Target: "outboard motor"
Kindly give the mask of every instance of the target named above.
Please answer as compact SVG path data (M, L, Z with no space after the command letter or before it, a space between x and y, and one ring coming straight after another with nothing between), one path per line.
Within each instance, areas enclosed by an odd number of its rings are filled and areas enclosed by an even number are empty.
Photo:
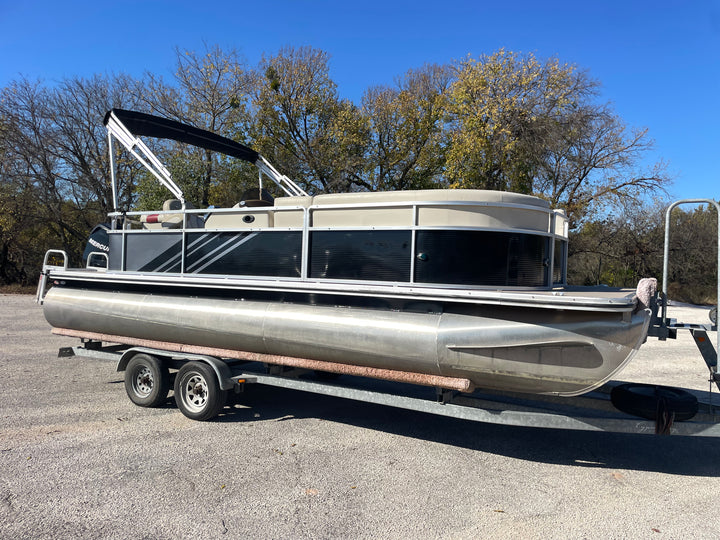
M88 267L92 267L107 268L107 258L98 256L89 257L93 253L103 253L109 257L109 243L108 232L109 228L107 224L98 224L93 228L91 232L83 254L83 266ZM90 258L89 265L87 259Z

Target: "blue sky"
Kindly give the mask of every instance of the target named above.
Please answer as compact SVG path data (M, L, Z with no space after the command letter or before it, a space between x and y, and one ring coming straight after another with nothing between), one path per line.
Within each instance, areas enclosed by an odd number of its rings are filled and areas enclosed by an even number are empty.
M541 58L557 56L561 61L576 64L602 83L601 100L612 102L617 113L632 127L647 127L657 149L648 161L666 160L675 182L671 190L674 198L720 198L720 0L561 2L455 0L377 1L263 0L252 3L239 1L149 1L0 0L0 87L21 76L51 83L66 76L125 72L139 77L145 70L170 78L174 65L174 47L202 51L205 43L238 50L254 66L263 54L273 54L285 45L311 45L331 54L331 74L342 96L358 102L365 88L378 84L392 84L396 76L425 63L443 63L504 49L532 53Z

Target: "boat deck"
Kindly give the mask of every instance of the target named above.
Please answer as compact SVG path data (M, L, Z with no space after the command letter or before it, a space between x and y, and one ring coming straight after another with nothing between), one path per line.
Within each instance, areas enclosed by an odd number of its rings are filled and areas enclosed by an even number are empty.
M194 274L162 274L156 273L100 271L88 269L57 268L50 271L49 277L54 280L103 284L167 285L182 288L226 289L229 296L235 296L242 291L276 291L290 293L303 293L360 296L372 296L380 298L412 298L416 300L439 302L453 301L467 303L507 305L559 309L571 309L620 312L636 310L637 304L636 289L614 288L605 286L591 287L565 286L549 289L510 289L479 287L432 286L402 283L365 283L307 279L248 277L213 275L201 276Z

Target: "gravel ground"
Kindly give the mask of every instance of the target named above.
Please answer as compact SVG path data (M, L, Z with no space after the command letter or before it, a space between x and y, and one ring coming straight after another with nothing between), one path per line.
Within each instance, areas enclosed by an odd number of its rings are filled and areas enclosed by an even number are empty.
M166 406L147 410L132 405L125 394L122 378L112 363L80 358L57 358L57 348L75 344L75 340L53 336L32 296L0 295L0 538L178 538L199 535L212 538L719 538L720 528L713 512L720 504L720 441L712 439L573 432L486 425L274 388L254 388L233 403L219 420L202 424L184 418L169 399ZM662 383L707 390L707 371L689 336L684 332L676 342L648 342L620 377L626 380ZM706 322L706 314L697 308L674 307L669 314L685 322Z

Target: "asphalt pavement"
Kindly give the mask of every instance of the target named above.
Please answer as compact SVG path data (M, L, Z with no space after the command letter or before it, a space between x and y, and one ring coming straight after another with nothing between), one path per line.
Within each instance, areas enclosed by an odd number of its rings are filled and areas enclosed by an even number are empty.
M122 376L111 362L76 357L57 358L58 347L75 345L77 340L53 336L33 298L25 295L0 295L0 538L423 538L719 538L720 530L716 510L720 504L720 439L561 431L482 424L276 388L256 387L232 400L216 421L202 423L186 419L176 408L171 397L160 409L134 407L125 394ZM708 390L707 369L686 331L675 341L647 343L621 375L622 379ZM706 322L706 310L674 306L669 314L686 322Z

